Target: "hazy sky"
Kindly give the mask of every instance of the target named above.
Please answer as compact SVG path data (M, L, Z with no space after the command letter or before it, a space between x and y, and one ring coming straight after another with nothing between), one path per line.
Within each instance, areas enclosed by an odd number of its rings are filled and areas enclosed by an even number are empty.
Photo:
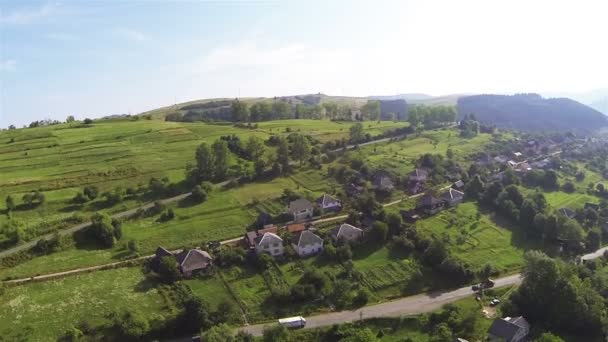
M42 118L64 119L70 113L80 118L122 113L134 113L178 102L207 97L267 96L322 92L333 95L372 95L419 92L435 95L459 93L583 91L608 86L608 48L607 39L608 1L494 1L490 0L470 1L287 1L66 1L35 2L0 0L0 128L12 123L20 125Z

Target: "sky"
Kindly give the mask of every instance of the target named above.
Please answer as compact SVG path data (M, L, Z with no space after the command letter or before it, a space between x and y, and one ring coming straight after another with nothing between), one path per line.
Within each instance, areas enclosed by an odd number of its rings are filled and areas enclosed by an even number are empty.
M154 0L32 1L0 0L0 128L47 118L63 120L69 115L80 118L129 113L134 114L159 107L201 98L275 96L313 93L358 96L422 93L437 95L461 93L581 92L608 87L608 46L606 39L607 1L432 0L416 1L164 1Z

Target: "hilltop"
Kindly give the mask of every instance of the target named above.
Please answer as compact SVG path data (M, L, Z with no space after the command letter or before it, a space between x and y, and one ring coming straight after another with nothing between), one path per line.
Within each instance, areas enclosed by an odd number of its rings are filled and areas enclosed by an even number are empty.
M589 133L607 124L606 117L600 112L578 102L567 98L544 98L537 94L521 94L509 96L505 95L490 95L486 94L459 98L457 104L459 116L463 117L468 114L474 114L479 121L495 124L497 127L527 131L573 131L581 133Z

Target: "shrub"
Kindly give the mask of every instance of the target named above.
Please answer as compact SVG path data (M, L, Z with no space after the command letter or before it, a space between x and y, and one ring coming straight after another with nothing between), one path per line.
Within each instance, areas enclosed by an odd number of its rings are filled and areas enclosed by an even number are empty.
M207 197L208 197L207 192L203 189L201 185L196 185L192 190L190 197L194 202L199 203L206 201Z

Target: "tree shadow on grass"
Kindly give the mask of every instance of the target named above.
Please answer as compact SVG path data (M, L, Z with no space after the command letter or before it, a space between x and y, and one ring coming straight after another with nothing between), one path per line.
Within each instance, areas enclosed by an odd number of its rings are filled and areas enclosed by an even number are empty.
M203 202L200 202L193 200L191 196L189 196L179 201L177 205L178 205L179 208L187 208L192 207L201 203Z
M76 204L73 204L69 205L60 209L59 208L59 212L66 213L74 212L76 211L80 211L83 209L83 205Z
M361 244L353 248L353 260L357 260L364 259L368 257L372 254L376 252L384 246L383 244L374 242L371 242L367 243Z
M142 292L144 293L156 288L157 287L162 284L159 280L153 277L147 276L140 280L134 289L137 292Z

